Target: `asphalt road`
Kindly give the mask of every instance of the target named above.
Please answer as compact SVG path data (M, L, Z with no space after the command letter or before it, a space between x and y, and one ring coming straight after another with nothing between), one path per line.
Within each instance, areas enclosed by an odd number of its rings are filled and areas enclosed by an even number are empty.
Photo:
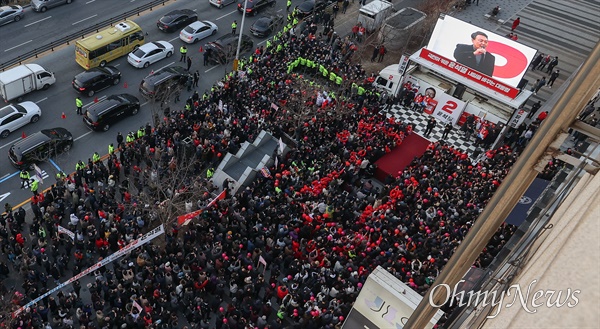
M33 11L31 7L25 8L25 17L18 22L14 22L0 27L0 32L3 36L0 54L3 58L11 58L34 50L37 46L50 43L70 34L77 32L86 27L92 26L117 15L134 9L150 1L148 0L75 0L71 4L54 7L43 13ZM5 37L7 36L19 36L17 37Z
M151 120L153 111L157 111L159 106L145 101L139 93L138 87L142 79L151 72L166 66L183 64L178 62L179 58L178 49L183 43L178 36L178 32L167 34L160 31L156 26L156 21L167 12L179 8L188 8L197 11L200 20L210 20L219 26L219 32L213 37L188 46L188 54L193 60L191 71L200 70L201 76L198 90L201 94L223 76L226 71L231 69L231 65L203 67L201 48L207 42L231 32L231 22L238 20L238 32L241 28L241 16L234 4L221 9L211 6L207 0L180 0L154 10L134 20L148 33L147 41L163 40L171 42L176 50L176 54L170 58L162 60L145 69L134 69L124 57L110 63L123 73L120 84L97 93L94 98L83 97L84 109L93 103L95 97L102 98L112 94L129 93L141 99L143 109L134 117L128 118L112 126L108 132L91 132L75 112L75 97L78 95L72 87L71 81L82 69L75 61L75 52L73 44L39 58L34 62L55 73L57 82L45 91L36 91L24 96L23 101L35 101L42 110L42 116L37 123L28 125L13 133L6 139L0 141L0 204L9 203L14 206L19 204L31 197L31 191L21 189L17 170L12 166L8 158L8 147L21 138L22 132L29 135L42 129L57 127L63 127L72 132L75 142L71 151L38 166L44 171L44 181L40 188L45 189L55 182L55 174L60 170L69 173L74 171L75 163L81 159L86 163L95 151L102 155L106 154L108 144L116 142L116 136L119 131L125 134L130 131L134 131ZM279 0L273 11L285 15L285 1ZM246 34L251 25L258 17L246 17L244 28ZM70 7L66 5L47 11L49 15ZM266 39L253 38L255 47L264 44ZM183 92L180 99L185 100L191 93ZM172 109L183 107L183 102L176 105L171 105ZM295 0L293 6L299 4L303 0ZM64 111L66 118L61 118Z

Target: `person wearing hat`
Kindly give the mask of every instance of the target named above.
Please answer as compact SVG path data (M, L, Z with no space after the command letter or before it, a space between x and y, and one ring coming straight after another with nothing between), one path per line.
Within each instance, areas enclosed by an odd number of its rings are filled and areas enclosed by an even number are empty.
M25 188L25 186L26 184L28 189L29 187L29 181L31 177L30 176L29 172L25 169L24 169L20 172L19 176L21 180L21 189Z
M36 196L40 193L38 193L39 186L39 182L36 180L32 178L31 180L30 178L30 189L34 196Z

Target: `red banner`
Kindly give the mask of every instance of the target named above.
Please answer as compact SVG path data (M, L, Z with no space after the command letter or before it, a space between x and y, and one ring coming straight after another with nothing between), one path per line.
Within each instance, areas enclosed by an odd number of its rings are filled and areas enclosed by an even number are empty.
M420 53L420 57L425 59L455 73L459 74L464 77L494 91L514 99L518 94L519 90L496 80L475 70L437 54L432 52L423 47Z
M206 209L210 207L220 200L223 200L226 196L227 192L226 191L228 190L223 190L219 195L212 200L210 202L205 208L188 213L177 217L177 222L179 226L184 226L188 224L192 219L200 215Z

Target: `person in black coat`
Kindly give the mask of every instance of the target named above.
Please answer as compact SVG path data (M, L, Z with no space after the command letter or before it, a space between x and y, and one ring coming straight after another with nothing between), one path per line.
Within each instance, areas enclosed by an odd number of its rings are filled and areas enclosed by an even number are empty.
M471 34L472 44L457 44L454 53L454 57L457 62L480 72L491 77L493 74L495 63L495 56L485 50L488 43L488 38L485 33L478 31Z

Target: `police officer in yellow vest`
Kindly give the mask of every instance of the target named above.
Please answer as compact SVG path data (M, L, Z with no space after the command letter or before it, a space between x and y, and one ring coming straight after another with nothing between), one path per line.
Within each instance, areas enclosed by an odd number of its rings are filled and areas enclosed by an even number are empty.
M92 160L95 164L96 162L100 161L100 154L99 156L98 152L94 152L92 159Z
M208 179L212 178L212 177L214 174L214 168L211 167L207 170L206 175Z
M108 154L110 155L114 154L114 151L115 149L112 143L110 145L109 143L108 150Z
M24 170L21 171L19 175L21 180L21 189L25 188L25 185L26 183L28 188L29 186L30 175L28 171L24 169Z
M86 165L85 164L81 159L76 165L75 167L76 171L82 170L85 169Z
M31 179L30 180L31 185L30 189L31 191L34 195L38 195L39 182L37 180Z
M137 138L141 138L145 136L145 129L144 127L140 127L140 129L138 129L137 134Z
M287 0L286 7L286 12L289 12L290 8L291 8L292 2L291 0Z
M234 21L231 25L232 30L232 34L234 34L235 36L237 27L237 22L235 19Z
M185 62L187 58L187 51L188 51L185 45L182 45L180 48L180 52L181 56L180 58L180 62Z

